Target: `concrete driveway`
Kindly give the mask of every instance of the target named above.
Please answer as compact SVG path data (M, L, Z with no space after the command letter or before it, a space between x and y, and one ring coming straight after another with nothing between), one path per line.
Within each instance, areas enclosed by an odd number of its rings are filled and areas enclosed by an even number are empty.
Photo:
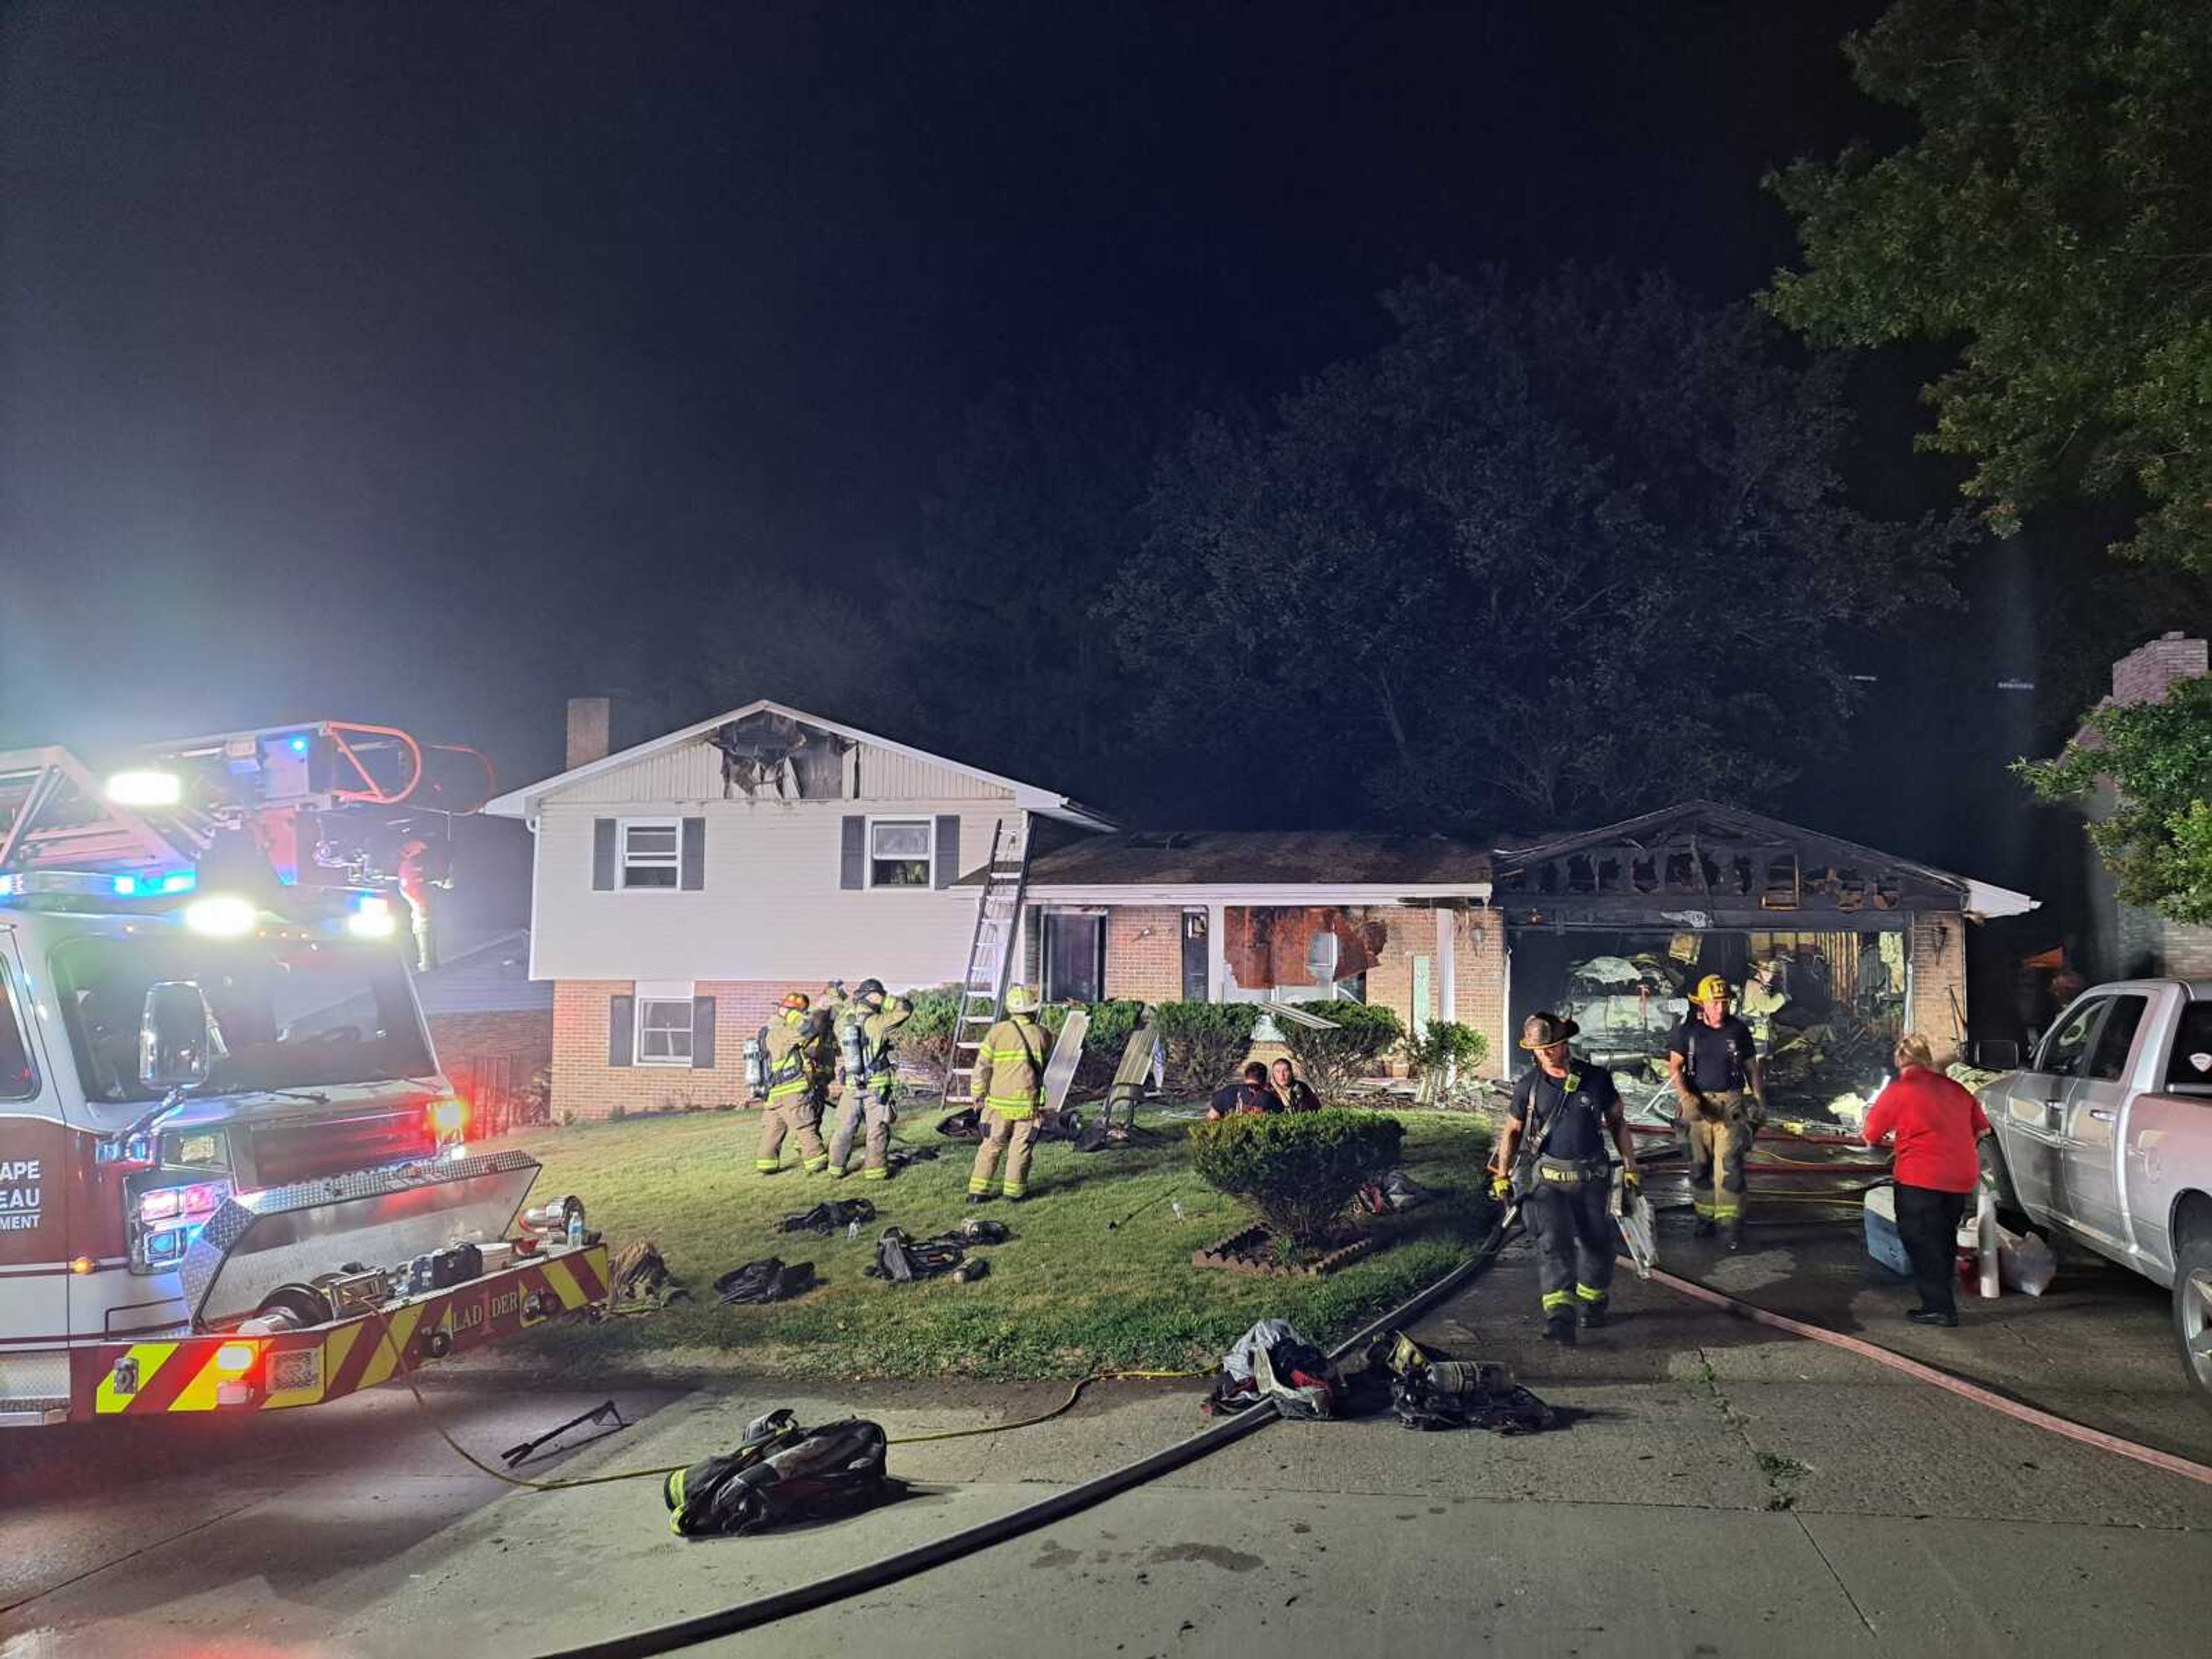
M1538 1344L1530 1265L1516 1249L1488 1278L1422 1322L1423 1338L1465 1356L1498 1355L1575 1421L1566 1431L1527 1438L1408 1433L1389 1421L1274 1425L1142 1490L925 1577L717 1645L732 1653L956 1655L1033 1650L1081 1655L1279 1654L1285 1641L1345 1652L2000 1654L2199 1651L2212 1613L2212 1489L2052 1437L1852 1357L1758 1328L1656 1287L1625 1283L1619 1325L1567 1354ZM84 1438L0 1476L0 1654L534 1654L694 1613L814 1578L1034 1500L1199 1427L1188 1387L1110 1384L1053 1425L895 1450L915 1497L850 1522L757 1539L684 1543L671 1538L653 1481L540 1495L505 1490L459 1462L391 1390L286 1424L280 1440L231 1436L194 1450ZM1960 1332L1922 1332L1894 1319L1910 1293L1858 1279L1856 1252L1832 1230L1775 1228L1743 1255L1707 1261L1670 1237L1674 1263L1765 1301L1848 1323L2083 1417L2203 1456L2211 1416L2182 1390L2154 1297L2084 1287L2079 1301L1973 1310ZM932 1389L858 1389L802 1399L733 1381L682 1395L624 1391L641 1425L562 1461L563 1474L659 1466L726 1447L758 1410L788 1402L815 1420L858 1409L899 1433L1008 1419L1050 1405L1061 1390L1042 1386L939 1398ZM597 1399L518 1390L512 1377L459 1370L440 1378L433 1401L460 1439L487 1454Z

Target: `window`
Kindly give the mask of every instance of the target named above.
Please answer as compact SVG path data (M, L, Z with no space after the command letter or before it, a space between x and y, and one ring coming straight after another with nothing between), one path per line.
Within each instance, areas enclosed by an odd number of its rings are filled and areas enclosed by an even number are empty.
M0 1099L26 1099L39 1093L39 1079L16 1011L12 984L4 964L0 964Z
M2063 1076L2077 1076L2088 1052L2092 1038L2110 999L2099 998L2075 1003L2045 1036L2037 1055L2034 1069L2037 1073Z
M619 856L619 885L623 889L675 889L679 886L681 853L681 821L672 819L623 820L620 824Z
M2166 1087L2199 1091L2212 1090L2212 1001L2192 1001L2183 1006L2166 1073Z
M870 887L927 888L933 884L933 825L928 818L909 819L871 819L868 827Z
M1048 910L1042 913L1042 994L1047 1002L1078 1001L1088 1004L1102 1000L1105 951L1105 918L1103 914Z
M688 996L680 999L641 998L637 1003L635 1060L639 1066L691 1066L693 1048L693 1000Z
M2117 1081L2123 1078L2138 1027L2147 1010L2148 999L2139 995L2126 995L2112 998L2111 1010L2104 1021L2090 1062L2083 1075L2094 1080Z

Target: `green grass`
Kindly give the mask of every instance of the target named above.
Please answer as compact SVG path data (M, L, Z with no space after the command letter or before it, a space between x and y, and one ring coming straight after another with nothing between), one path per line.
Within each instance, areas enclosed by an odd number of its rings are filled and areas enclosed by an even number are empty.
M1462 1115L1408 1111L1401 1167L1442 1199L1402 1216L1361 1220L1387 1247L1325 1279L1263 1279L1192 1266L1192 1254L1248 1223L1240 1206L1205 1187L1187 1168L1181 1121L1153 1121L1159 1139L1136 1150L1085 1154L1060 1144L1038 1149L1025 1204L962 1207L973 1147L935 1136L933 1109L901 1122L901 1139L942 1152L885 1182L752 1171L758 1113L681 1115L521 1134L507 1139L542 1160L536 1200L574 1191L613 1247L649 1237L700 1300L651 1315L525 1340L568 1365L616 1366L658 1358L737 1365L753 1374L889 1379L954 1376L998 1379L1065 1377L1095 1369L1187 1370L1207 1367L1258 1317L1284 1316L1326 1346L1455 1266L1480 1232L1488 1128ZM891 1285L863 1276L883 1227L895 1224L916 1238L945 1231L972 1212L1007 1222L1014 1239L985 1249L991 1272L980 1282ZM731 1268L768 1255L814 1262L825 1286L790 1304L725 1308L714 1304L711 1280ZM775 1233L776 1220L830 1197L869 1197L880 1212L857 1240Z

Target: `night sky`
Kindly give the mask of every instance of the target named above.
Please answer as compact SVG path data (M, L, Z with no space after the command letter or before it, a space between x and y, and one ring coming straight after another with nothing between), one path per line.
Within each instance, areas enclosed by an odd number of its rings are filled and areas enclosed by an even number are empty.
M58 740L84 747L324 714L394 723L488 748L511 783L557 769L562 697L608 688L608 643L710 605L744 628L753 572L817 570L868 603L869 575L906 555L935 460L966 405L1102 328L1261 399L1381 336L1376 291L1430 264L1540 270L1567 257L1666 268L1715 301L1754 290L1793 250L1785 216L1759 186L1768 165L1910 129L1853 91L1838 44L1877 3L1037 6L878 4L267 5L13 5L0 34L0 557L6 568L0 744ZM1872 490L1919 502L1947 476L1905 453L1914 374L1877 366L1863 376ZM1884 844L1931 857L1972 854L1962 818L1939 811L1893 828ZM1867 789L1826 785L1826 827L1881 838ZM1991 722L1990 757L2025 736Z

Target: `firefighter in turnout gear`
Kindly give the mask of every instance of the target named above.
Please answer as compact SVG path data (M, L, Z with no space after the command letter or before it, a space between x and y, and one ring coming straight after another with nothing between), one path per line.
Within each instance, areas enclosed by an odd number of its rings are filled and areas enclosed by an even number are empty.
M1718 975L1707 975L1695 987L1694 1006L1668 1037L1668 1063L1689 1157L1691 1191L1697 1217L1695 1234L1704 1237L1721 1230L1730 1250L1740 1247L1744 1220L1747 1158L1754 1130L1765 1117L1764 1086L1750 1026L1728 1012L1729 987Z
M866 1124L866 1161L862 1178L873 1181L887 1180L889 1134L895 1115L892 1101L896 1075L892 1033L912 1015L912 1003L904 997L887 997L879 980L864 981L854 991L839 1027L839 1046L844 1076L844 1092L829 1153L830 1175L839 1179L848 1175L855 1133Z
M787 1135L795 1136L804 1170L811 1174L824 1168L830 1160L818 1133L825 1080L807 995L795 992L785 995L775 1018L762 1035L767 1085L762 1135L755 1169L763 1176L779 1172L781 1152Z
M986 1200L1002 1152L1006 1159L1003 1194L1009 1201L1022 1201L1042 1099L1045 1074L1053 1038L1036 1019L1036 994L1027 985L1015 985L1006 993L1006 1016L991 1026L984 1036L973 1070L970 1094L981 1105L986 1133L978 1147L969 1184L967 1203L974 1205Z
M1572 1346L1578 1324L1595 1329L1607 1322L1610 1286L1621 1241L1609 1208L1611 1168L1607 1141L1620 1152L1630 1194L1640 1189L1640 1175L1621 1103L1608 1071L1574 1058L1568 1045L1579 1026L1547 1012L1529 1017L1518 1046L1531 1053L1536 1063L1516 1081L1498 1151L1492 1194L1501 1200L1517 1188L1537 1247L1546 1339Z

